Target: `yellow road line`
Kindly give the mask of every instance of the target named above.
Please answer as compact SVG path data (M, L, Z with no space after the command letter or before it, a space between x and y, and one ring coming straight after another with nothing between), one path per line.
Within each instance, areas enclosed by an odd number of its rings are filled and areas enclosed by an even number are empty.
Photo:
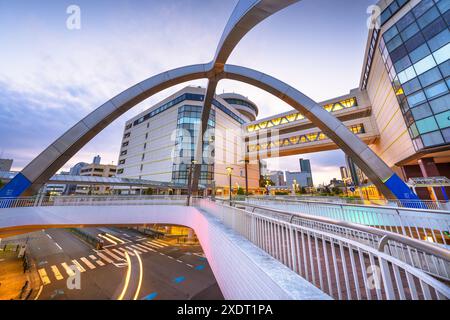
M57 269L56 265L52 265L54 266L51 266L52 272L54 273L55 277L58 281L63 279L63 277L60 272L58 268Z
M118 300L123 300L124 297L128 287L131 275L131 261L129 256L127 252L126 251L125 256L127 261L128 267L126 276L125 281L124 287L121 293L118 298Z
M135 297L134 295L134 300L137 300L140 292L143 278L143 266L142 261L140 256L135 249L134 253L135 251L139 264L139 273L140 271L138 286L136 290Z
M45 269L43 268L42 268L38 270L38 272L42 281L43 285L47 285L51 283L51 282L47 274Z

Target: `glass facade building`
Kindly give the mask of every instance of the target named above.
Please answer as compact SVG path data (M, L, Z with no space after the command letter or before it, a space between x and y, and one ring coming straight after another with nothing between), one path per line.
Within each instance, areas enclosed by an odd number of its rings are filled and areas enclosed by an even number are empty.
M410 135L416 151L432 147L441 146L450 143L450 30L450 0L423 0L384 33L380 40L379 48L397 98Z
M187 184L188 180L189 168L195 157L195 147L199 133L201 120L202 108L201 106L184 105L178 109L177 127L175 145L175 154L172 175L172 180L174 183ZM211 184L214 178L214 164L208 164L205 158L201 166L200 184L207 185ZM216 114L214 109L212 109L210 115L208 123L208 132L210 136L210 139L205 139L203 146L204 151L214 144L214 131L216 124ZM210 155L214 158L214 153Z

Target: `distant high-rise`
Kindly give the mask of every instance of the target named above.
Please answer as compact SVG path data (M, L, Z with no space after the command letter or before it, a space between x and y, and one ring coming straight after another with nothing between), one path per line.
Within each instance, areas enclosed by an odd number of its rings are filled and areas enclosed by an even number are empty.
M348 171L346 167L342 166L344 167L340 167L341 178L344 180L348 179L349 177Z
M300 164L300 168L301 172L308 173L312 173L311 167L310 160L306 159L299 159Z
M10 171L13 163L13 160L9 159L0 159L0 171L4 171L6 172Z
M100 165L101 161L101 158L98 154L95 158L94 156L93 163L93 164L98 165Z

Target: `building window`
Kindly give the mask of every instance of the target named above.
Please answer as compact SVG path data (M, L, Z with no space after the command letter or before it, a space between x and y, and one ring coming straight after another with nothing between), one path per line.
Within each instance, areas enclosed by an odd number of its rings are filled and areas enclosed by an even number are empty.
M410 136L417 152L424 148L439 146L449 142L445 138L445 134L441 126L442 120L439 115L449 109L450 101L449 97L450 87L449 74L446 70L450 57L450 34L449 30L450 20L450 7L447 1L439 1L423 0L381 36L379 48L384 61L386 70L390 77L393 88L401 108Z
M120 165L124 165L126 163L126 159L122 159L124 160L120 160L119 163Z
M127 150L125 150L121 152L121 156L127 155Z
M124 173L124 169L119 169L117 172L117 174L123 174Z
M122 147L127 147L129 144L128 140L126 143L125 141L122 145Z
M130 131L129 133L127 133L124 135L124 139L129 138L131 135Z

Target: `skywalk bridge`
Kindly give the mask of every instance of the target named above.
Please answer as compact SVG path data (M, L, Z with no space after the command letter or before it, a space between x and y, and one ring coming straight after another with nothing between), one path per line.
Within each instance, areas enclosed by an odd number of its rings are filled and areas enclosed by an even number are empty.
M350 221L338 212L334 218L322 216L311 211L305 213L276 209L248 202L238 202L230 204L225 201L196 198L189 208L185 197L161 196L157 197L141 196L118 196L114 197L65 197L47 198L38 203L29 198L10 199L6 208L5 200L0 201L4 205L0 212L0 238L50 228L78 228L96 226L140 226L151 223L183 225L194 229L198 237L221 289L226 299L378 299L450 299L450 252L447 247L450 241L444 237L444 243L439 244L417 239L413 234L403 234L389 222L389 208L381 207L375 215L379 220L373 226L361 220ZM438 219L440 224L449 226L450 214L443 212L428 212L424 210L403 209L403 214L407 216L418 214ZM409 221L416 228L428 228L430 222L417 217ZM365 213L371 213L373 209L361 207L358 213L352 213L360 219ZM323 211L317 206L317 212Z

